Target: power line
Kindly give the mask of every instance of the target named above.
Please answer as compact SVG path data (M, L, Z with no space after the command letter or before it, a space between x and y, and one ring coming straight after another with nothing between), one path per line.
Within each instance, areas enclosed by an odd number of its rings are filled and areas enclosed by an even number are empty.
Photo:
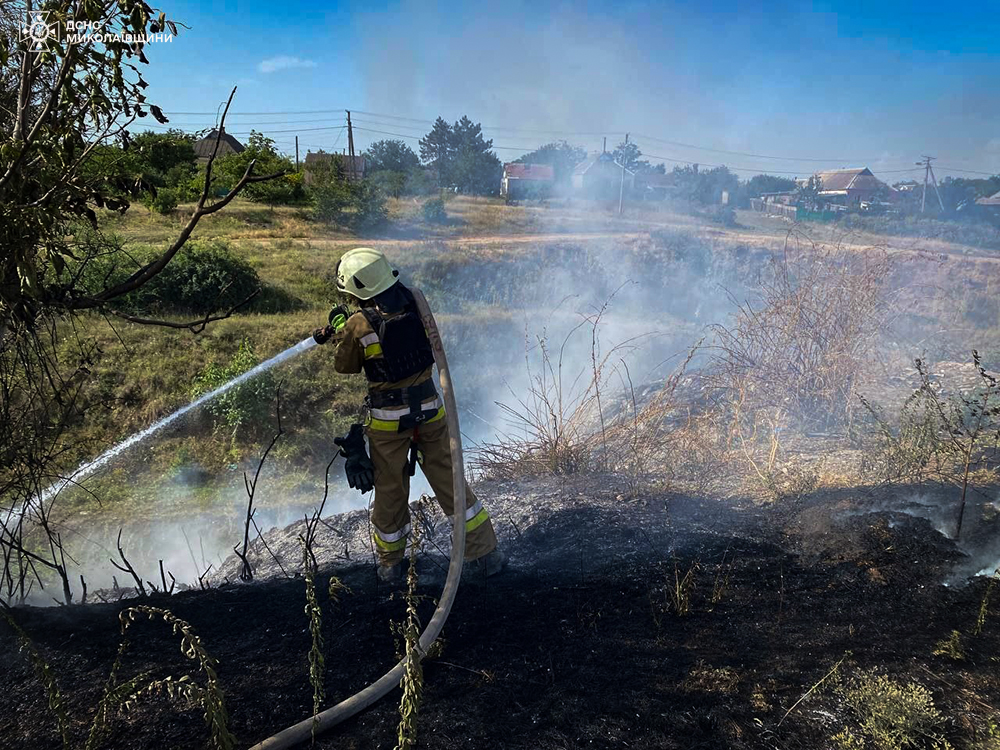
M226 117L239 116L257 116L280 115L319 114L326 114L344 112L342 107L337 109L297 111L246 112L229 112ZM216 116L217 112L195 112L165 111L164 114L171 115L198 116Z
M939 164L939 169L946 171L982 175L992 177L1000 175L1000 169L994 172L988 172L960 169Z
M831 158L801 157L791 157L759 154L746 152L717 149L663 139L636 133L636 138L643 139L675 146L717 153L759 158L801 162L838 162L843 163L852 162L865 163L878 161L878 159L853 159Z

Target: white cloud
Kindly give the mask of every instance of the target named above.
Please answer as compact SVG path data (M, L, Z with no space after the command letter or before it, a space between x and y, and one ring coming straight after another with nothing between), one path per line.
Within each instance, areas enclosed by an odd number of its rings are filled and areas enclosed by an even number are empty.
M259 72L264 73L271 73L282 70L294 68L314 68L317 64L313 61L291 56L282 55L263 60L257 65Z

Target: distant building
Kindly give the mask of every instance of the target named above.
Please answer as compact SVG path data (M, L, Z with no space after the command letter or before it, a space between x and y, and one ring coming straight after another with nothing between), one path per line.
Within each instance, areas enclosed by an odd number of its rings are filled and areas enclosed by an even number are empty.
M634 176L633 183L636 196L645 200L664 200L669 196L678 194L678 187L672 184L672 177L658 172L648 172L646 173L638 173ZM620 166L619 169L619 182L620 180Z
M988 207L992 209L1000 211L1000 192L988 197L981 198L976 201L976 205Z
M314 181L316 170L326 168L341 170L344 177L349 181L359 181L363 179L365 172L365 159L363 155L350 156L345 154L327 153L323 151L317 152L308 152L305 157L304 164L304 182L307 186Z
M500 195L508 200L518 200L528 198L542 198L551 196L555 180L554 169L552 165L542 164L509 163L504 165Z
M587 159L576 166L573 171L571 181L574 192L587 197L600 198L606 198L617 197L622 188L623 172L622 166L615 161L613 155L606 152L593 152ZM635 174L630 170L624 168L624 188L626 192L631 191L634 186Z
M209 161L216 146L216 140L220 141L216 154L217 158L233 153L238 154L243 152L246 148L234 137L223 129L220 138L218 130L214 129L206 136L193 144L193 148L196 155L196 161L200 164L204 164Z
M890 187L876 178L869 168L857 168L825 171L814 174L821 186L817 195L828 202L848 206L855 206L863 202L871 202L892 192ZM804 186L809 180L799 180L799 184Z

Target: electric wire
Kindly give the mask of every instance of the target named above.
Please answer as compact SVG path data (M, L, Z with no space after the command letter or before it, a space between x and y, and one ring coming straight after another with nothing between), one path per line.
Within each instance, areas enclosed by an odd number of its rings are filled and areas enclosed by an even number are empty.
M631 131L634 139L711 153L798 163L846 163L869 164L882 162L879 158L857 159L787 156L716 148L683 142ZM380 129L388 127L397 130L422 130L423 126L435 124L433 120L362 110L350 110L352 114L364 115L352 121L363 123L354 130L417 141L423 136ZM725 166L732 171L788 175L811 173L811 169L797 170L774 170L767 167L755 167L706 164L693 160L643 152L643 157L676 164L699 165L714 168ZM496 131L514 133L527 133L561 136L616 136L624 131L610 130L582 130L536 129L486 125L480 125L483 132ZM316 110L288 110L264 112L233 112L229 116L278 116L308 114L329 114L346 112L346 108ZM339 130L337 143L346 127L342 124L308 128L297 128L261 131L266 135L313 133ZM950 166L939 163L934 166L940 171L991 177L997 173ZM328 122L327 118L305 121L263 121L255 123L240 122L239 126L282 124L291 124L295 122ZM495 150L531 152L539 147L492 144ZM197 112L171 111L164 114L173 115L215 117L215 112ZM900 174L917 171L919 166L902 169L878 169L880 174ZM144 127L167 129L183 124L176 123L169 125L149 124ZM251 130L228 131L234 135L250 135ZM397 122L386 123L367 119L370 117ZM309 147L323 147L311 143ZM189 127L195 123L182 123ZM206 123L205 130L213 126Z

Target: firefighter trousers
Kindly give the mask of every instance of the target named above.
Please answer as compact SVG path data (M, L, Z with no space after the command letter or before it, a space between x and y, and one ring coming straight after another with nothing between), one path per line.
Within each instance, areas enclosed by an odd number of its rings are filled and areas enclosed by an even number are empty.
M407 537L410 531L408 455L414 435L422 457L419 464L443 512L450 518L454 507L454 490L449 432L446 420L440 419L402 432L366 428L371 456L375 469L374 498L371 516L375 546L381 565L392 565L401 561L406 553ZM475 560L491 552L498 545L494 529L487 512L470 487L466 483L466 539L465 560Z

